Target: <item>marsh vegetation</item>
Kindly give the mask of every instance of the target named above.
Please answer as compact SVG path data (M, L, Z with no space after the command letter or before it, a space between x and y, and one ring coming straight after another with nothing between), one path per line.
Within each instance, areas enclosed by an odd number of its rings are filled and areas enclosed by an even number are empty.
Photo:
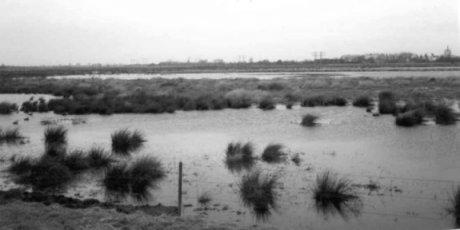
M242 201L245 206L252 208L253 211L256 217L260 219L265 219L271 214L271 210L276 208L276 203L277 195L275 191L275 187L277 182L277 177L273 175L264 175L259 171L255 171L243 176L240 185L240 196Z
M317 211L327 216L328 215L340 214L342 217L347 218L349 214L359 215L360 211L361 205L359 198L354 191L351 185L351 181L345 178L339 178L338 175L333 173L329 171L325 171L317 176L316 180L316 184L313 190L313 198L315 202L315 207Z
M271 163L277 163L282 162L286 160L287 154L284 150L284 146L280 144L270 144L268 145L267 145L262 154L261 159L266 162Z
M25 138L20 132L18 128L10 128L3 130L0 127L0 144L3 143L11 144L15 143L19 143L25 139Z
M4 101L2 102L0 102L0 115L3 114L10 114L14 112L18 111L18 107L17 104Z
M301 125L307 127L312 127L317 125L317 122L316 122L318 118L318 116L311 114L307 114L302 117Z
M122 129L115 131L111 136L111 141L112 151L117 154L122 155L128 155L133 151L135 151L141 147L142 147L143 143L146 141L144 135L138 130L131 131L127 129Z
M225 159L225 163L228 169L233 172L239 172L243 170L248 170L253 167L255 163L254 148L251 142L244 143L240 142L233 142L228 144L225 154L226 155Z

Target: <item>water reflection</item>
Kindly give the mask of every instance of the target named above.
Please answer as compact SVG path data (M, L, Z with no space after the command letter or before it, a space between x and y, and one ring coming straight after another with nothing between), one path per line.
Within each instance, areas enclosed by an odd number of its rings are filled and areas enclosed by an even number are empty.
M243 176L240 185L240 196L243 203L246 207L252 208L253 213L255 217L259 220L266 221L271 214L271 211L276 208L276 203L277 195L274 189L277 182L277 177L273 175L262 175L260 171L255 171Z
M225 163L228 169L232 172L240 172L244 170L250 170L255 164L255 158L253 155L253 146L250 142L243 144L238 142L236 143L232 143L228 144L226 152L226 156Z

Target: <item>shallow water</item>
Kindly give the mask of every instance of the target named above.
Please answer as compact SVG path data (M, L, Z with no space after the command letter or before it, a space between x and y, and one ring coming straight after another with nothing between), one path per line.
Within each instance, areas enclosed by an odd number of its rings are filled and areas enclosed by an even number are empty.
M444 71L434 70L414 70L392 71L384 71L333 71L297 72L271 72L249 73L192 73L170 74L96 74L80 75L58 76L48 77L50 78L61 79L65 78L74 79L99 78L104 79L112 78L117 79L142 79L161 78L172 79L176 78L193 79L209 79L246 78L269 79L279 78L300 77L319 77L323 76L334 77L361 77L382 78L405 77L432 77L436 78L441 77L451 77L460 76L460 70L448 70Z
M27 115L21 113L12 115L0 116L0 128L13 127L12 122L18 120L20 129L30 142L20 146L0 145L1 158L5 160L0 168L4 169L8 163L7 159L14 154L39 155L43 150L42 136L45 127L39 123L44 119L57 119L69 129L69 148L88 148L95 144L110 149L110 134L120 128L138 129L144 132L148 141L135 156L152 155L161 159L168 170L168 176L153 193L151 204L161 203L167 205L177 205L177 166L180 160L184 163L184 205L193 207L185 207L184 215L199 215L216 221L233 222L239 226L264 225L285 229L444 229L454 227L454 221L446 210L450 205L449 200L456 186L460 170L460 125L447 126L427 125L411 128L396 127L392 116L373 117L363 109L351 107L303 108L295 107L290 111L279 105L275 111L262 111L255 108L239 110L177 112L173 114L139 115L127 114L106 116L94 115L68 116L64 117L50 113L34 114L28 122L23 120ZM257 156L268 143L282 143L291 155L299 152L302 160L300 167L289 161L279 164L269 164L258 161L253 169L258 169L265 173L279 175L279 182L276 187L277 207L265 221L256 219L250 208L244 207L238 194L238 185L244 172L232 174L224 164L226 145L232 141L252 141L256 148ZM364 185L372 181L379 185L380 189L373 191L357 186L356 191L361 198L362 206L358 215L349 214L347 218L334 214L326 216L316 211L311 192L317 175L326 170L333 171L357 184ZM69 190L68 195L104 199L104 191L94 177L88 176ZM299 125L302 115L311 112L320 116L319 127L306 128ZM212 200L208 211L199 211L198 196L205 192L210 193ZM4 189L12 185L6 174L1 172L0 188ZM71 118L85 119L86 123L72 125ZM0 94L0 101L6 100Z

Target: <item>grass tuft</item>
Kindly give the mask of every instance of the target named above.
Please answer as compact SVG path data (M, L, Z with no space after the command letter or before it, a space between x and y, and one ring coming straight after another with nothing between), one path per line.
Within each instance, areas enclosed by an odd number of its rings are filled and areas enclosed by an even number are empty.
M84 170L89 169L90 166L88 162L84 152L81 150L75 150L71 152L63 159L63 164L69 168L73 173L78 173Z
M279 144L269 144L264 150L262 154L262 160L269 163L278 163L286 160L286 154L283 150L283 145Z
M65 144L67 143L67 129L66 129L62 126L49 126L51 127L47 127L44 133L44 137L45 143L46 145Z
M200 205L203 206L207 206L212 200L212 198L209 193L205 192L206 193L203 193L199 196L197 200Z
M32 159L29 157L20 157L22 158L12 160L11 165L7 168L7 172L8 172L15 175L23 175L29 173L34 163Z
M17 183L25 185L32 187L33 191L38 191L47 193L49 192L54 193L63 191L71 183L74 178L74 176L69 168L57 159L49 157L42 157L41 159L35 162L24 163L22 173L15 173ZM25 169L25 167L29 167L29 169ZM17 171L20 172L21 170Z
M88 152L87 157L87 161L90 167L94 169L108 168L114 161L110 156L103 148L99 147L92 147Z
M303 116L301 123L302 126L311 127L315 126L317 125L316 121L318 118L318 116L310 114L307 114Z
M137 160L131 165L129 167L125 164L118 165L110 167L107 171L103 182L108 195L117 198L121 198L129 195L139 201L148 200L149 196L148 190L155 187L156 183L165 177L166 175L160 161L152 157L142 157Z
M112 143L112 149L114 153L121 155L129 155L129 153L138 149L142 146L144 142L146 142L144 136L141 132L137 130L133 131L129 131L128 129L122 129L117 131L116 131L111 135Z
M239 172L246 169L247 170L251 168L255 163L255 158L253 155L254 150L252 143L249 142L244 144L239 142L235 142L237 143L229 143L227 147L226 153L226 157L225 162L227 167L230 171L234 171Z
M240 184L240 196L244 205L248 207L252 207L255 213L257 218L265 218L271 213L270 209L274 209L276 206L276 199L275 186L277 181L277 177L272 175L262 175L260 171L255 171L251 173L244 176L243 177Z
M327 171L317 176L316 180L316 184L313 190L313 198L315 202L315 207L320 213L325 214L331 214L338 213L344 217L347 217L349 211L354 214L359 214L359 207L356 206L357 202L353 202L359 200L358 196L354 192L351 183L348 179L342 178L338 178L336 174Z
M270 97L264 97L259 103L258 107L263 110L271 110L275 109L275 101Z
M419 110L414 110L399 114L398 114L395 121L396 125L406 127L410 127L422 124L424 115L423 111Z
M164 170L160 161L155 158L151 157L143 157L134 162L129 169L130 179L129 183L131 187L132 196L138 200L138 201L147 200L149 197L148 189L153 188L158 181L164 178L166 174Z
M16 143L24 139L24 138L21 134L18 128L10 128L12 129L7 129L3 131L1 129L0 132L0 142L12 143Z
M130 191L129 180L130 182L130 177L127 165L125 164L120 164L122 165L117 165L110 167L107 171L103 180L103 184L106 190L106 194L110 197L121 198L126 196Z

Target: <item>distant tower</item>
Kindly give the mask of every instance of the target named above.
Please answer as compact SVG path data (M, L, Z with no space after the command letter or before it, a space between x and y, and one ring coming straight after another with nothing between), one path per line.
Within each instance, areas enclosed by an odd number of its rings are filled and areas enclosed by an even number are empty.
M447 57L451 57L452 53L448 45L444 52L444 55L442 56Z

